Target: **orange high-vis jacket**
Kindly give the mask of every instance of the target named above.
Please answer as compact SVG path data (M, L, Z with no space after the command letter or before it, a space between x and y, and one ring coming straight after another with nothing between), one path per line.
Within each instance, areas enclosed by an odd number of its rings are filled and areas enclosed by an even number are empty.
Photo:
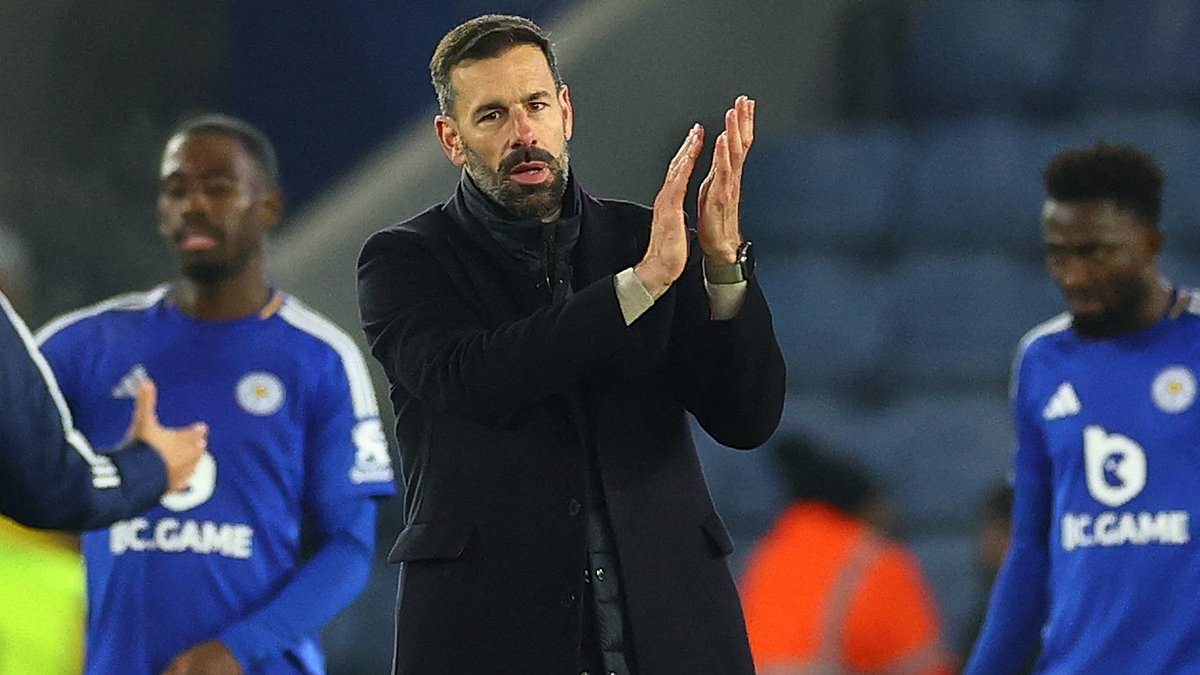
M789 507L752 553L741 587L745 615L752 653L759 675L870 673L900 673L916 675L941 675L953 672L953 662L941 644L938 614L915 558L901 545L884 540L864 523L820 502L802 502Z

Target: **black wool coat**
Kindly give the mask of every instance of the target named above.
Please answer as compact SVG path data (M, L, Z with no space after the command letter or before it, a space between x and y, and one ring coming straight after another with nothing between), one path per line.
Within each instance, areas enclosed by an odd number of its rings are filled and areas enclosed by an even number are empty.
M719 443L747 450L764 443L777 426L783 402L785 370L764 295L752 281L739 314L729 321L711 321L696 246L682 278L631 326L625 326L614 289L614 274L638 262L647 247L651 210L639 205L580 194L581 230L575 253L574 294L553 304L540 282L516 264L466 211L461 192L448 202L369 237L358 262L360 312L372 353L383 365L389 381L405 485L406 524L388 559L402 564L399 583L395 670L399 675L578 674L584 574L589 453L594 451L616 541L636 664L641 675L753 674L742 613L726 560L732 544L707 491L686 420L689 411Z

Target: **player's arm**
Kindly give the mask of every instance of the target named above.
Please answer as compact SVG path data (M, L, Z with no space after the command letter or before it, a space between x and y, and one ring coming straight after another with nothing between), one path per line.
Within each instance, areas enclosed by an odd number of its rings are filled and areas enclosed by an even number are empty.
M1019 385L1014 403L1018 445L1015 457L1013 523L1010 547L993 588L984 624L965 671L969 675L996 675L1019 672L1028 662L1040 640L1040 633L1046 618L1048 602L1046 585L1049 568L1049 537L1052 506L1052 470L1040 430L1034 422L1036 418L1029 405L1023 405Z
M221 633L218 639L195 646L177 657L167 672L180 663L197 658L235 659L244 672L255 672L255 665L278 656L304 638L315 634L363 590L370 574L375 535L376 507L371 496L362 496L323 506L321 541L315 554L300 567L282 589L254 611Z
M158 500L167 485L167 472L163 460L148 446L137 443L110 457L96 452L74 425L49 364L35 345L32 335L4 297L0 294L0 412L0 481L0 512L27 526L50 529L81 530L97 528L146 510Z

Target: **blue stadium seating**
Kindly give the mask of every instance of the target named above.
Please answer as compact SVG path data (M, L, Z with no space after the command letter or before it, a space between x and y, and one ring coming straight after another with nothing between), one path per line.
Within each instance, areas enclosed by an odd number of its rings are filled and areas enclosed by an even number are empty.
M1124 108L1132 105L1150 108L1165 105L1200 102L1200 5L1191 0L1152 0L1137 2L1122 0L1103 0L1087 4L1090 20L1083 49L1084 64L1081 80L1083 99L1089 108L1101 107ZM1015 41L1025 46L1025 40Z
M759 139L747 163L742 218L754 238L786 249L811 250L815 247L835 247L874 248L890 237L909 139L903 132L885 127L854 131L796 133Z
M1006 380L1014 347L1022 335L1033 326L1061 311L1061 301L1049 277L1039 265L994 254L918 254L903 260L895 276L890 279L889 367L901 381L912 387L969 387L992 390Z
M859 405L842 396L804 393L787 399L776 438L791 434L805 435L823 444L828 451L844 456L860 464L886 490L896 472L898 458L891 452L890 441L893 431L890 426L892 419L885 408Z
M1070 104L1072 97L1069 81L1077 56L1076 43L1083 28L1084 4L1064 1L1028 2L1007 0L990 2L934 2L917 8L912 19L903 58L901 94L907 116L919 120L984 112L1051 112Z
M986 598L987 589L983 587L976 564L977 544L970 536L931 533L912 538L907 542L919 560L940 610L943 629L943 643L948 649L960 645L968 636L964 635L977 610L978 604Z
M902 225L911 246L936 249L1008 250L1027 254L1037 246L1040 208L1043 199L1040 176L1049 154L1044 137L1009 118L986 116L956 121L921 134L914 152L908 198L903 200Z
M761 139L748 168L744 221L771 256L760 267L789 369L789 397L777 437L793 431L808 433L863 463L894 498L902 528L927 572L943 615L947 643L958 644L983 592L976 576L975 537L983 495L1011 469L1012 433L1006 389L1014 349L1023 333L1065 308L1041 260L1042 173L1055 152L1100 141L1131 142L1156 156L1168 176L1162 221L1169 238L1159 267L1172 282L1200 288L1200 38L1200 5L1192 0L935 2L910 4L912 15L898 77L887 71L887 96L874 128L794 132ZM745 551L783 500L766 455L710 454L700 448L713 493ZM857 394L878 389L885 398L863 406ZM900 107L904 129L887 116ZM874 249L882 245L892 257L881 262Z
M872 378L883 368L884 347L887 341L885 307L887 292L886 278L848 257L798 255L785 258L774 256L760 261L758 276L771 304L776 330L789 370L789 386L809 390L815 386L851 385Z
M911 526L934 528L969 527L977 518L979 499L996 483L1005 479L1010 469L1013 445L1010 408L1006 395L999 393L994 395L952 394L910 395L889 408L887 419L888 437L883 443L894 464L888 485L903 521Z

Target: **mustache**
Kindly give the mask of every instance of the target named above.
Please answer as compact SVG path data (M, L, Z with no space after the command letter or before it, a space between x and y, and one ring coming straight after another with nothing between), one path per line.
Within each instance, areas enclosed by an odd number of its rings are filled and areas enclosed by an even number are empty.
M178 241L190 234L198 234L219 240L223 238L223 231L203 218L185 218L181 224L173 234L173 238Z
M509 174L517 165L528 162L542 162L553 168L558 166L558 159L546 150L533 146L527 146L515 150L501 160L499 169L502 174Z

